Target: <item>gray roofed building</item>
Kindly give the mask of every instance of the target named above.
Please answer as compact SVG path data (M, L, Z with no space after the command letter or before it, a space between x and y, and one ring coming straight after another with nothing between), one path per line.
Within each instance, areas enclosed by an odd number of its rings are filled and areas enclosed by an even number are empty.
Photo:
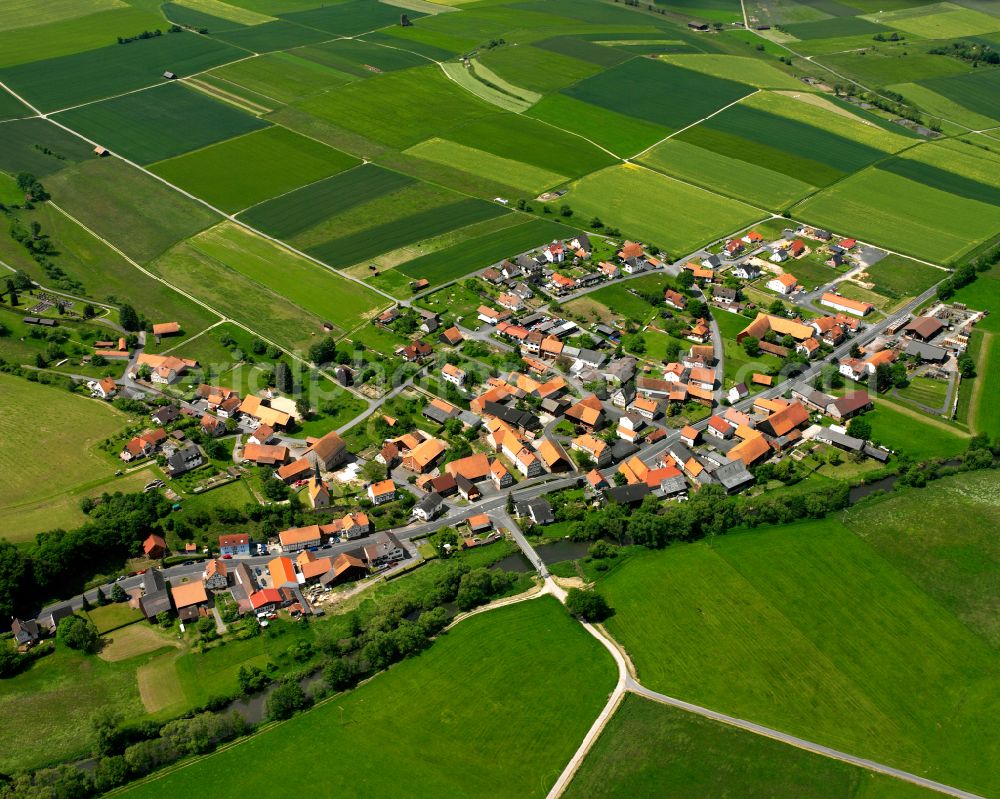
M154 422L161 426L164 426L176 420L180 415L180 411L177 405L167 405L158 408L152 412L151 417Z
M937 362L944 362L949 356L949 351L945 348L934 345L928 344L914 340L906 341L904 348L904 354L920 358L922 361Z
M406 558L406 552L394 534L390 532L383 532L376 535L371 542L362 547L360 554L369 566L377 566L390 561Z
M463 410L457 415L460 420L466 427L477 428L482 424L481 418L473 412Z
M521 411L492 401L488 401L484 403L483 412L500 419L506 423L524 430L534 430L540 428L540 423L537 417L532 414L525 411Z
M40 626L48 629L48 631L54 633L58 626L59 622L63 619L73 615L73 608L68 604L64 604L55 607L50 611L38 617L37 622Z
M632 443L623 439L618 439L611 446L612 461L620 461L632 456L639 451L639 447Z
M693 452L680 442L678 442L671 445L668 449L670 455L678 466L682 466L690 460L693 456Z
M602 368L602 375L606 381L616 381L622 383L626 382L632 379L635 375L637 362L634 357L628 356L615 359Z
M827 414L839 420L847 419L871 407L873 403L867 391L857 390L831 401L826 408Z
M540 406L542 411L551 415L556 416L564 414L566 410L570 407L570 400L564 397L555 398L552 397L543 399Z
M530 500L518 502L515 506L515 513L518 518L527 518L536 524L549 524L554 522L555 520L550 503L546 500L542 498L538 498Z
M853 452L859 452L863 450L864 446L864 442L862 439L850 436L828 428L823 428L815 435L815 439L819 441L831 444L845 450Z
M651 491L650 487L645 483L635 483L637 484L618 486L604 490L603 494L606 500L615 504L632 505L640 503Z
M865 445L862 452L867 456L880 462L884 463L888 461L890 453L885 450L869 445Z
M830 403L834 402L834 398L816 389L804 384L797 384L791 388L791 397L798 400L808 407L825 413Z
M742 461L737 458L725 463L712 473L712 477L716 479L729 494L737 491L753 482L753 476Z
M429 521L439 514L445 507L444 499L441 495L435 492L427 493L413 508L412 514L425 522Z
M530 330L534 326L548 318L545 314L534 312L520 319L520 325Z
M659 489L654 492L663 497L669 498L683 495L687 493L688 488L686 480L681 476L675 476L661 480Z
M174 476L185 473L198 467L204 463L204 459L198 446L193 443L189 443L176 451L167 458L167 470L170 475Z
M23 646L31 645L39 641L40 633L37 622L33 619L23 621L15 618L12 623L11 627L14 638L18 645Z
M442 424L450 419L460 415L460 409L454 406L448 411L436 405L428 403L422 411L422 415L431 420Z

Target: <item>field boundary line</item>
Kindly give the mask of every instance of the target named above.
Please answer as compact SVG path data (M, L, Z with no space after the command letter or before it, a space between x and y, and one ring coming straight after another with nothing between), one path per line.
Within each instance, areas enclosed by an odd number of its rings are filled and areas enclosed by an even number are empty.
M970 438L971 434L948 424L941 420L940 416L936 417L931 417L912 408L885 397L878 397L878 403L889 406L893 410L918 419L923 422L940 429L951 433L960 438Z
M994 333L983 330L983 337L977 362L972 394L970 398L968 411L969 415L966 422L972 434L978 434L979 428L976 423L979 418L979 404L983 394L985 382L982 378L986 375L991 355L990 347Z
M740 103L744 100L761 92L763 90L758 87L752 92L731 102L708 115L678 130L671 133L635 155L631 156L628 160L640 158L651 150L670 139L684 132L689 129L697 126L719 114L731 107Z
M979 795L871 760L853 755L759 724L732 716L661 693L645 687L633 680L628 689L639 696L698 715L723 724L822 756L894 778L960 799L985 799Z
M227 320L220 319L199 332L193 336L185 340L166 350L163 350L160 354L165 355L183 347L219 326L225 324Z

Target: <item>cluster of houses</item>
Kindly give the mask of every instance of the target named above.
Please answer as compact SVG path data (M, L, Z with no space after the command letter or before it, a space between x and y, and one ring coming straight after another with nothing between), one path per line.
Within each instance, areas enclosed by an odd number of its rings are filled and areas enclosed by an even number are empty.
M155 427L144 431L128 440L119 455L123 462L128 463L147 458L162 455L165 459L165 470L170 477L175 477L190 471L204 464L204 457L199 445L189 440L183 430L173 430L168 434L163 427ZM159 416L154 412L154 420Z
M792 319L765 313L760 313L742 330L737 334L736 341L741 344L748 338L756 339L761 351L784 358L794 351L811 359L820 354L822 347L836 347L859 332L863 326L858 318L842 313L819 317L806 321L799 318Z

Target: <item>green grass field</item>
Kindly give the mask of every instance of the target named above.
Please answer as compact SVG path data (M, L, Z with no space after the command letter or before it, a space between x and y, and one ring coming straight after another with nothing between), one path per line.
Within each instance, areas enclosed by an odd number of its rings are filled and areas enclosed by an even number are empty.
M384 252L396 249L426 238L430 238L507 214L511 212L499 204L471 198L460 199L456 194L452 202L441 203L437 197L431 197L431 206L397 216L377 212L368 206L358 209L360 213L371 219L385 220L376 225L322 240L308 247L310 254L336 267L345 267L360 263ZM322 226L324 230L342 228L341 220L332 219Z
M1000 23L996 17L971 9L963 8L951 3L940 3L924 8L902 9L877 15L879 22L908 33L930 39L942 39L967 36L974 36L1000 30Z
M41 766L61 760L89 756L90 746L87 734L90 718L99 710L108 708L119 711L131 718L139 717L143 711L136 680L136 669L150 659L150 655L109 663L96 656L82 655L60 647L55 653L44 658L14 680L5 680L4 690L0 694L0 707L9 721L0 732L0 768L10 771ZM24 729L32 729L31 736L24 735Z
M399 271L414 279L425 278L435 284L451 280L481 269L483 264L489 264L543 245L554 239L570 235L572 229L558 223L540 219L528 219L524 223L473 239L406 262L398 267Z
M93 148L82 140L42 119L32 118L7 122L0 126L0 169L12 174L23 171L44 177L81 161L94 158Z
M900 570L995 649L1000 648L1000 590L996 577L1000 556L997 538L991 533L1000 521L1000 496L995 475L989 471L938 480L926 489L914 489L853 508L844 515L845 523L896 568ZM949 520L947 525L926 525L920 521L930 516Z
M630 280L626 283L612 283L587 294L583 299L604 305L609 313L634 320L640 320L645 324L654 309L645 299L633 292L640 290L662 292L667 286L673 286L673 282L668 275L652 274Z
M895 397L938 411L943 408L947 395L947 382L921 376L914 376L906 387L895 390Z
M404 72L388 73L333 89L321 95L298 102L296 106L319 118L392 147L405 148L448 129L487 115L499 113L497 108L475 97L453 83L435 66L413 68ZM394 114L383 113L385 108L394 108Z
M46 186L56 203L98 235L104 237L130 257L141 263L149 261L179 241L217 222L219 217L207 209L170 189L155 179L125 164L118 159L103 159L89 162L61 172L47 180Z
M945 422L925 415L901 403L895 403L890 400L876 401L876 408L865 417L872 423L872 440L897 451L905 453L917 459L925 458L944 457L957 454L966 448L968 441L967 435L960 429Z
M770 63L759 58L725 55L696 54L692 55L680 54L663 56L661 60L679 67L721 78L748 84L759 88L801 90L802 83Z
M318 746L333 753L354 741L379 738L378 748L351 747L358 770L355 778L337 786L338 796L399 796L398 772L376 767L389 752L393 762L407 773L407 790L422 795L544 796L598 713L614 683L614 666L602 648L551 599L544 598L482 615L462 623L418 657L406 661L362 687L226 751L128 791L128 796L162 796L164 791L185 791L219 769L238 767L249 780L281 763L287 784L315 785L304 764L312 761ZM540 673L560 672L559 681L519 679L519 671L528 663ZM222 797L239 795L241 787L233 781L218 786ZM433 719L434 736L426 735L428 719Z
M981 329L990 332L996 333L1000 332L1000 267L995 266L989 271L979 274L976 281L963 287L956 292L954 300L967 304L969 308L991 312L976 325Z
M635 798L657 796L668 785L673 796L698 797L740 796L749 799L783 796L840 799L847 797L896 797L902 799L932 796L929 791L723 725L693 714L628 694L596 743L564 795L569 799Z
M58 116L59 121L111 150L137 162L145 164L170 158L236 136L266 127L268 123L175 82L150 90L126 95L65 112Z
M232 213L343 171L360 163L353 157L282 127L275 126L213 145L197 151L153 165L152 171L169 181L202 198L225 211Z
M285 296L306 310L346 331L368 319L376 309L387 304L386 300L367 288L290 252L232 223L226 222L193 238L190 244L204 254L279 294Z
M583 60L537 47L520 47L516 48L498 48L483 54L480 58L481 62L514 84L532 90L545 93L557 90L591 76L600 70L598 66Z
M116 7L75 18L47 19L45 12L39 13L39 4L31 3L30 10L37 23L30 28L30 34L26 35L23 29L16 28L0 32L0 67L25 64L89 51L112 44L118 31L141 31L162 25L162 16L136 7Z
M743 200L776 211L785 208L790 203L803 197L815 188L810 184L785 174L695 145L676 137L660 144L640 159L642 163L685 181L699 185L716 193Z
M0 486L0 509L10 511L19 506L35 502L45 497L55 497L93 481L101 482L111 476L115 470L113 463L94 452L95 445L125 427L126 417L108 405L69 394L65 391L6 375L0 375L0 398L2 434L0 438L0 469L6 475ZM24 456L40 442L45 442L45 458ZM42 415L37 412L43 406L46 410Z
M622 157L634 155L664 138L670 133L669 129L652 123L612 111L560 94L550 94L530 109L525 115L549 121L573 131Z
M223 81L222 86L241 87L277 104L287 103L355 80L354 76L308 58L309 48L299 48L293 51L266 54L256 58L231 63L211 71L208 75Z
M898 298L918 295L947 276L945 272L901 256L890 254L867 270L868 277L865 282L872 282L876 291L886 296Z
M512 159L500 157L484 151L439 138L431 138L406 150L406 154L490 178L501 176L504 182L533 195L566 181L566 176Z
M866 169L807 199L794 208L793 215L812 223L834 229L849 230L859 238L928 260L944 264L966 252L997 232L996 207L941 191L880 169Z
M289 238L310 228L331 217L396 191L414 182L410 177L369 164L357 168L309 185L246 210L239 216L247 223L277 237Z
M950 101L992 119L1000 119L1000 94L997 89L1000 85L1000 71L992 70L977 70L966 74L948 77L933 78L923 81L919 84L944 97Z
M570 97L675 130L685 127L750 93L753 89L746 84L647 59L633 59L574 85L563 92Z
M1000 746L1000 731L995 720L998 655L983 640L835 519L737 534L633 558L603 582L603 589L616 613L606 624L616 639L630 651L644 684L674 696L976 791L996 791L997 775L986 765Z
M108 97L163 82L163 71L170 70L182 78L245 56L246 52L213 39L184 32L131 42L125 45L114 44L115 36L130 33L128 28L108 31L105 42L108 46L51 59L0 68L0 78L30 102L45 111L52 111ZM150 27L166 27L162 21ZM66 80L66 75L72 75L74 80Z
M569 192L563 199L583 218L599 217L605 224L619 227L624 234L664 248L676 258L700 246L763 217L763 213L744 204L671 179L649 170L630 165L621 165L592 174L572 184Z

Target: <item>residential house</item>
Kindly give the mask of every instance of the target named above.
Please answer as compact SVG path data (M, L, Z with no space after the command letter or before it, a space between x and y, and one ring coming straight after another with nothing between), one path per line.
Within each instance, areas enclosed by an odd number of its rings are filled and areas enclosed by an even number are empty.
M213 559L208 561L202 576L205 588L209 590L223 590L227 588L229 583L228 569L224 560L217 559Z
M466 378L466 372L453 364L445 363L441 370L442 378L447 382L459 387L463 386Z
M371 523L366 513L360 512L350 513L339 519L334 520L328 524L319 526L324 535L336 536L342 539L351 540L363 537L371 533Z
M792 430L800 427L809 421L809 415L807 410L799 401L793 401L782 409L769 415L765 420L759 423L757 430L773 438L779 438L788 435Z
M667 289L664 294L665 304L679 310L685 310L687 306L687 298L682 294L672 289Z
M339 584L364 578L369 573L363 560L346 553L342 553L333 559L331 569L320 577L320 584L327 589Z
M705 319L701 318L694 322L690 328L686 331L685 336L688 340L701 344L705 344L711 337L711 331L710 327Z
M392 501L396 499L396 487L394 483L390 478L376 483L370 484L367 489L368 496L373 505L377 506Z
M253 592L248 598L249 604L254 613L259 617L267 616L276 612L279 608L283 606L286 602L280 591L274 588L267 588Z
M857 316L864 317L873 310L873 306L869 303L851 299L832 292L827 292L822 295L820 302L823 305L833 308L838 311L853 314Z
M748 281L755 281L760 277L761 273L760 267L750 261L747 261L736 266L731 270L731 274L737 278Z
M723 248L727 258L736 258L744 251L745 245L743 241L739 239L731 239L725 243L724 248Z
M362 551L364 560L370 568L377 567L390 562L402 560L406 557L406 552L394 534L390 532L384 532L378 534L370 543L364 546Z
M706 428L707 434L721 440L728 440L732 438L734 434L734 429L724 419L717 415L713 415L708 421Z
M332 471L346 461L348 453L346 443L336 431L331 431L319 439L311 443L303 457L311 463L315 469L323 471Z
M136 459L152 455L166 440L166 433L161 427L154 430L148 430L139 435L134 437L127 442L119 457L126 463Z
M749 396L749 391L745 383L739 383L730 388L727 394L727 398L732 405Z
M441 342L454 347L461 343L464 339L460 331L457 326L453 326L441 332L440 337Z
M501 293L496 299L497 304L508 310L516 313L524 308L524 300L519 296L512 293Z
M292 418L290 414L271 407L269 401L255 395L249 395L242 400L238 410L242 414L274 429L283 429L288 426Z
M151 382L166 385L174 383L190 369L199 367L198 361L183 359L168 355L161 355L144 352L137 357L136 362L137 371L129 373L135 380L138 373L138 368L145 366L149 367Z
M425 333L431 333L439 328L440 324L440 318L438 313L423 309L417 309L421 319L420 330Z
M599 468L603 468L611 463L611 450L607 443L588 434L584 434L574 439L571 443L571 447L573 450L585 453Z
M654 420L659 414L661 410L659 401L653 398L641 397L637 397L632 402L628 409L646 420Z
M106 377L93 383L93 388L94 394L102 399L112 399L117 392L117 385L112 377Z
M428 438L409 451L403 458L402 467L409 471L421 474L431 469L447 449L447 442L434 438Z
M199 580L192 581L171 587L171 597L181 622L187 622L197 619L201 614L201 609L208 606L208 597L204 583Z
M504 464L498 458L492 462L490 469L490 476L495 486L498 490L511 487L514 483L514 479Z
M712 254L703 259L701 263L702 268L709 270L714 270L719 268L722 266L722 262L719 256Z
M15 618L12 622L11 628L14 639L18 647L23 647L27 648L35 645L40 640L40 633L38 625L34 619L28 620L22 620Z
M150 418L158 425L162 427L172 423L180 417L180 408L176 405L171 404L162 406L153 411Z
M550 263L561 263L565 260L566 254L566 249L562 242L554 241L543 248L542 252L546 260Z
M146 618L151 620L161 613L172 611L170 592L166 589L166 581L160 569L153 568L147 570L142 579L142 595L139 601L139 605Z
M424 522L428 522L444 510L445 506L444 498L439 494L435 492L431 492L422 497L413 508L412 515Z
M500 322L510 317L510 312L506 311L501 312L481 304L477 310L478 319L487 324L492 325L496 325Z
M555 518L550 503L543 498L528 500L515 503L515 514L518 519L528 519L534 524L539 525L550 524L554 522Z
M159 535L150 533L143 541L143 552L146 557L150 559L161 559L166 555L167 547L165 539Z
M218 541L220 554L224 556L250 555L251 551L252 540L248 534L244 533L228 534L219 536Z
M430 344L420 341L416 341L403 347L400 352L401 357L406 361L410 363L419 363L429 356L433 353L433 348Z
M570 407L565 414L568 419L590 432L598 429L602 426L604 418L604 411L601 401L595 394L591 394Z
M718 304L725 306L730 306L738 303L738 292L735 288L719 285L712 286L712 298Z
M770 290L782 295L789 295L794 292L798 284L797 279L791 274L787 272L771 279L766 283L766 287Z
M700 436L700 431L696 428L690 425L685 425L681 430L679 435L682 443L689 448L696 445Z
M320 546L323 540L323 535L319 525L315 524L302 527L290 528L280 532L278 537L283 552L294 553L308 548Z

